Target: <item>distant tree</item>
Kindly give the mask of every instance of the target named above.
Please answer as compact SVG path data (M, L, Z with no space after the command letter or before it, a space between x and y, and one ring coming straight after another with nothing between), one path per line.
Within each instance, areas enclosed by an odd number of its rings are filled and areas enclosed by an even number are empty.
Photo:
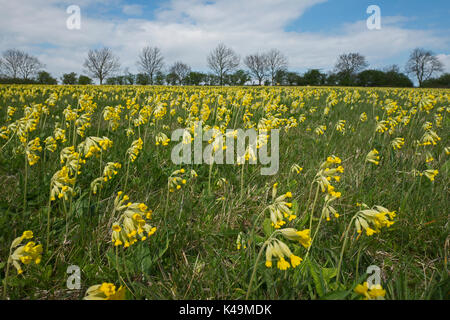
M150 77L147 75L149 74L139 73L136 76L136 84L141 85L146 85L150 84Z
M220 81L219 77L217 75L209 73L210 74L207 74L205 81L206 84L210 86L214 86L219 85Z
M228 84L233 85L242 86L244 85L251 80L251 78L248 72L244 71L246 70L239 69L232 74L228 75L228 81L227 79Z
M338 85L338 75L335 73L334 72L330 72L327 76L325 83L328 86L333 86Z
M120 67L119 59L112 53L111 49L107 48L101 48L103 49L89 50L88 55L83 65L88 73L93 77L99 80L101 85L104 79L118 71Z
M446 74L442 74L439 78L433 78L426 80L423 81L422 86L422 87L429 88L450 88L450 73L444 73Z
M165 76L165 80L168 85L175 85L179 84L179 80L176 74L172 72L170 72Z
M154 77L157 73L157 72L161 71L164 65L164 58L161 53L160 49L156 47L146 47L142 49L142 50L139 56L137 63L140 70L141 71L149 76L150 84L154 84Z
M306 85L319 86L324 85L326 81L326 74L320 72L320 70L316 69L309 69L303 76L303 81Z
M186 80L186 84L191 85L197 85L197 86L204 82L206 78L206 74L199 72L191 72L187 75Z
M408 76L396 70L400 70L398 69L391 69L391 71L385 71L385 75L386 81L385 86L396 87L413 87L414 85L410 78Z
M61 77L62 84L71 85L75 85L77 82L77 74L75 72L71 72L71 73L62 74L64 75Z
M165 83L165 76L163 72L161 71L157 71L156 73L155 80L155 84L158 85L164 85Z
M278 71L277 71L275 76L274 79L274 85L280 85L284 86L288 84L287 79L288 71L284 70L280 70Z
M295 72L287 72L286 75L286 79L287 85L292 86L304 85L303 84L303 80L301 76Z
M176 83L180 85L184 84L187 77L191 71L191 69L188 65L183 63L179 61L177 61L170 67L169 72L176 79Z
M251 74L255 77L258 82L258 85L261 85L265 77L266 77L268 68L267 63L267 59L266 55L257 53L256 54L252 54L245 57L244 62L244 63L248 68Z
M207 57L207 62L209 67L215 74L219 79L219 84L223 86L224 80L224 76L233 71L237 68L240 62L240 58L232 49L227 47L221 42Z
M275 78L278 72L282 71L287 69L288 61L286 56L282 54L279 50L275 49L271 49L268 53L265 54L266 58L266 62L269 75L271 80L271 85L275 85L276 81Z
M89 85L93 84L93 82L91 78L87 76L83 75L80 75L78 79L78 85Z
M443 71L443 64L431 51L420 48L415 48L412 52L408 61L405 68L406 72L413 75L417 78L420 88L424 80L428 80L435 74Z
M20 67L23 62L23 61L25 54L24 52L16 49L10 49L5 51L4 50L1 61L2 73L12 78L18 78L19 74Z
M371 87L378 86L382 86L386 85L386 77L384 72L379 70L365 70L358 74L356 81L356 84L359 86Z
M40 84L55 85L58 83L56 78L53 78L48 72L44 71L39 71L36 78L36 82Z
M349 53L347 54L343 54L339 56L337 61L335 65L335 71L339 79L340 85L353 85L357 73L365 69L369 65L366 61L365 57L358 53Z
M125 86L126 85L131 85L135 84L136 76L130 72L128 68L126 68L125 67L123 77Z
M2 73L4 73L8 76L12 78L21 78L27 80L32 78L38 71L45 66L36 58L20 50L14 49L10 49L3 52L1 63Z
M27 54L25 54L23 62L19 68L19 73L23 79L29 79L34 75L39 72L39 70L46 66L45 65L41 63L38 59Z

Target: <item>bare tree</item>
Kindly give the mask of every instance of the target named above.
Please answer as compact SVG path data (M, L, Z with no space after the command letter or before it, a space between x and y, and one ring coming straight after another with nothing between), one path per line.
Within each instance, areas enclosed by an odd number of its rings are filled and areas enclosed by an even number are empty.
M14 49L10 49L3 52L3 57L1 63L2 68L6 75L13 78L17 78L20 76L24 79L29 79L33 75L37 73L44 65L36 58L20 50Z
M412 74L417 77L420 86L422 86L423 81L430 79L434 73L443 72L443 63L430 51L421 48L417 48L413 50L407 63L405 69L408 74Z
M207 56L207 62L210 69L218 76L220 85L223 85L224 76L237 68L240 62L240 57L235 53L233 49L227 47L221 43Z
M36 74L39 70L43 68L45 66L38 59L27 54L25 54L23 61L19 68L19 73L23 79L29 79L32 75Z
M17 78L19 73L20 67L22 63L25 53L19 50L14 49L10 49L3 52L2 65L2 69L4 70L5 74L13 78Z
M278 50L276 49L271 49L266 55L266 59L267 67L271 80L271 84L274 85L275 81L276 74L280 71L285 71L287 68L288 62L287 57Z
M261 85L263 81L267 74L268 65L267 64L267 59L266 55L257 53L258 54L254 54L246 56L244 60L245 65L249 68L250 72L258 81L258 85Z
M336 71L339 73L341 72L351 76L364 69L368 66L365 57L358 53L349 53L347 54L343 54L339 56L337 62L335 66Z
M101 85L106 77L111 75L119 70L120 66L119 59L112 53L111 49L107 48L101 48L103 49L89 50L88 55L83 65L86 69L85 71L95 78L99 79Z
M179 61L177 61L170 67L169 72L172 76L174 76L176 80L180 85L184 83L187 77L191 71L191 69L188 65L183 63Z
M155 47L146 47L142 49L142 50L139 56L139 60L137 62L138 67L141 71L149 76L150 84L153 84L154 77L158 71L161 71L164 65L164 59L159 48Z

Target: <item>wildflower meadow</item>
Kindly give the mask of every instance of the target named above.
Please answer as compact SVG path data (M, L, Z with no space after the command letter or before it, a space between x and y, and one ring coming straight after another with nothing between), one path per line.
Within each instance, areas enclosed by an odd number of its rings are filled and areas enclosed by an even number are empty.
M0 85L0 264L1 294L3 299L347 299L449 299L448 264L449 247L450 91L446 89L419 89L318 87L96 86ZM255 144L246 139L243 152L233 153L231 147L239 138L237 132L255 131ZM271 165L260 156L263 149L274 163L272 172L261 175L261 169ZM213 160L229 151L231 156L221 163ZM173 161L177 150L184 151L182 161ZM195 161L196 143L201 149L200 162Z

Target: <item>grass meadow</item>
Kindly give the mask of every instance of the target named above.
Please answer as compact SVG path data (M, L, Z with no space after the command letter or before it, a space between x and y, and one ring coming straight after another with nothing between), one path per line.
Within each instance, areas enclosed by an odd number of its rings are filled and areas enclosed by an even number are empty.
M0 277L2 299L76 299L91 298L114 299L448 299L450 288L448 265L449 246L450 90L427 89L308 87L188 87L152 86L79 86L1 85L0 90ZM170 140L173 130L183 128L192 133L196 121L202 121L203 129L216 128L222 133L227 129L254 128L263 133L279 128L279 171L273 175L260 175L261 164L173 164L170 153L177 142ZM70 289L68 266L79 266L81 278L79 288ZM379 268L379 282L373 287L363 285L371 275L366 272L369 265Z

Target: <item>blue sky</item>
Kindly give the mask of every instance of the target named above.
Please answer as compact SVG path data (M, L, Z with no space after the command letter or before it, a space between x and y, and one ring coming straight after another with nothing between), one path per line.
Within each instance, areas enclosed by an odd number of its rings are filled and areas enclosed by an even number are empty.
M290 70L302 72L310 68L319 68L325 71L331 70L339 54L347 52L359 52L366 56L371 68L381 68L395 63L403 68L411 50L418 46L433 50L450 72L450 1L438 0L426 1L302 0L173 0L169 1L79 0L24 0L18 1L0 0L0 51L17 47L35 55L46 64L46 69L58 76L68 72L83 73L82 63L89 49L108 46L119 56L123 68L127 68L132 72L137 72L136 60L140 50L147 45L161 47L167 66L179 60L189 64L194 70L207 71L206 56L220 41L231 47L243 57L248 54L278 48L287 55ZM78 5L81 10L81 29L69 31L66 26L67 15L66 8L70 5ZM365 12L369 5L378 5L381 10L381 30L367 30L366 20L370 16Z

